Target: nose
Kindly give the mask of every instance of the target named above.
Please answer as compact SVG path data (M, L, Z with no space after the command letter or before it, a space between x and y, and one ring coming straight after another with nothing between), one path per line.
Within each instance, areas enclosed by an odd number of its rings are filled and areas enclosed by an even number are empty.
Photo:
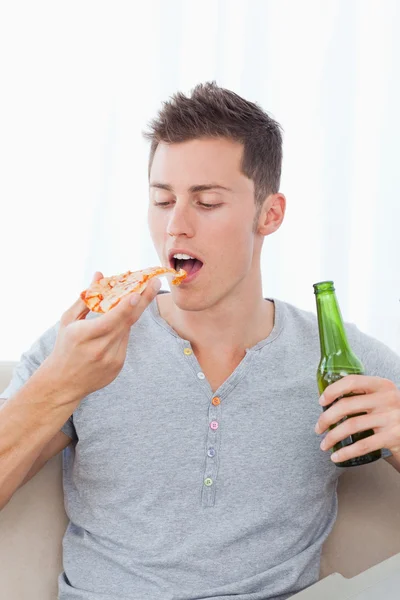
M178 206L178 203L175 203L170 215L167 226L167 233L172 237L181 237L179 236L193 237L194 233L193 223L191 221L188 209L182 206Z

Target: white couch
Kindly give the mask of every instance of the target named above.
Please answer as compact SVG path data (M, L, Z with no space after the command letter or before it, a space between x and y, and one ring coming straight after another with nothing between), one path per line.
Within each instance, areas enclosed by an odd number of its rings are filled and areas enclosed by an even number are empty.
M62 569L62 538L67 522L63 504L61 459L61 454L51 460L36 476L15 494L9 503L0 513L0 600L57 600L57 578ZM339 516L333 531L324 547L321 565L321 577L337 572L346 577L352 577L391 556L400 552L400 475L383 459L371 465L351 469L342 476L339 486ZM11 376L14 363L0 362L0 392L5 389Z

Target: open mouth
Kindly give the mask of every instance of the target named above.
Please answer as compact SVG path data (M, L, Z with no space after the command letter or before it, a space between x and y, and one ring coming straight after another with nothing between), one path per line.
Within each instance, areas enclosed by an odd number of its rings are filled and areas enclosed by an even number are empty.
M192 275L197 272L202 268L203 264L200 260L196 259L177 259L173 258L174 266L175 270L178 271L181 269L185 270L188 276Z
M187 274L187 279L192 276L196 273L201 269L203 265L202 261L196 258L175 258L174 256L170 256L170 263L171 267L178 271L181 269L185 270Z

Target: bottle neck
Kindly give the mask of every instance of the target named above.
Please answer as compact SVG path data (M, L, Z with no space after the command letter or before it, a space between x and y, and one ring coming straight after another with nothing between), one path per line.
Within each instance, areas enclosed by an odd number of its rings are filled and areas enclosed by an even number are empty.
M350 350L349 345L344 327L340 308L334 291L329 290L316 294L316 301L320 336L321 356L330 356L335 354L342 350Z

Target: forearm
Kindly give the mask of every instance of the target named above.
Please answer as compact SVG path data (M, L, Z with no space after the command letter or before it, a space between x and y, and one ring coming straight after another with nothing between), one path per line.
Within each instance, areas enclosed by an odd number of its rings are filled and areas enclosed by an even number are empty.
M59 389L47 366L43 365L18 392L6 401L0 408L0 510L4 507L21 484L34 463L45 446L61 428L79 404L80 398L73 397L70 391Z

